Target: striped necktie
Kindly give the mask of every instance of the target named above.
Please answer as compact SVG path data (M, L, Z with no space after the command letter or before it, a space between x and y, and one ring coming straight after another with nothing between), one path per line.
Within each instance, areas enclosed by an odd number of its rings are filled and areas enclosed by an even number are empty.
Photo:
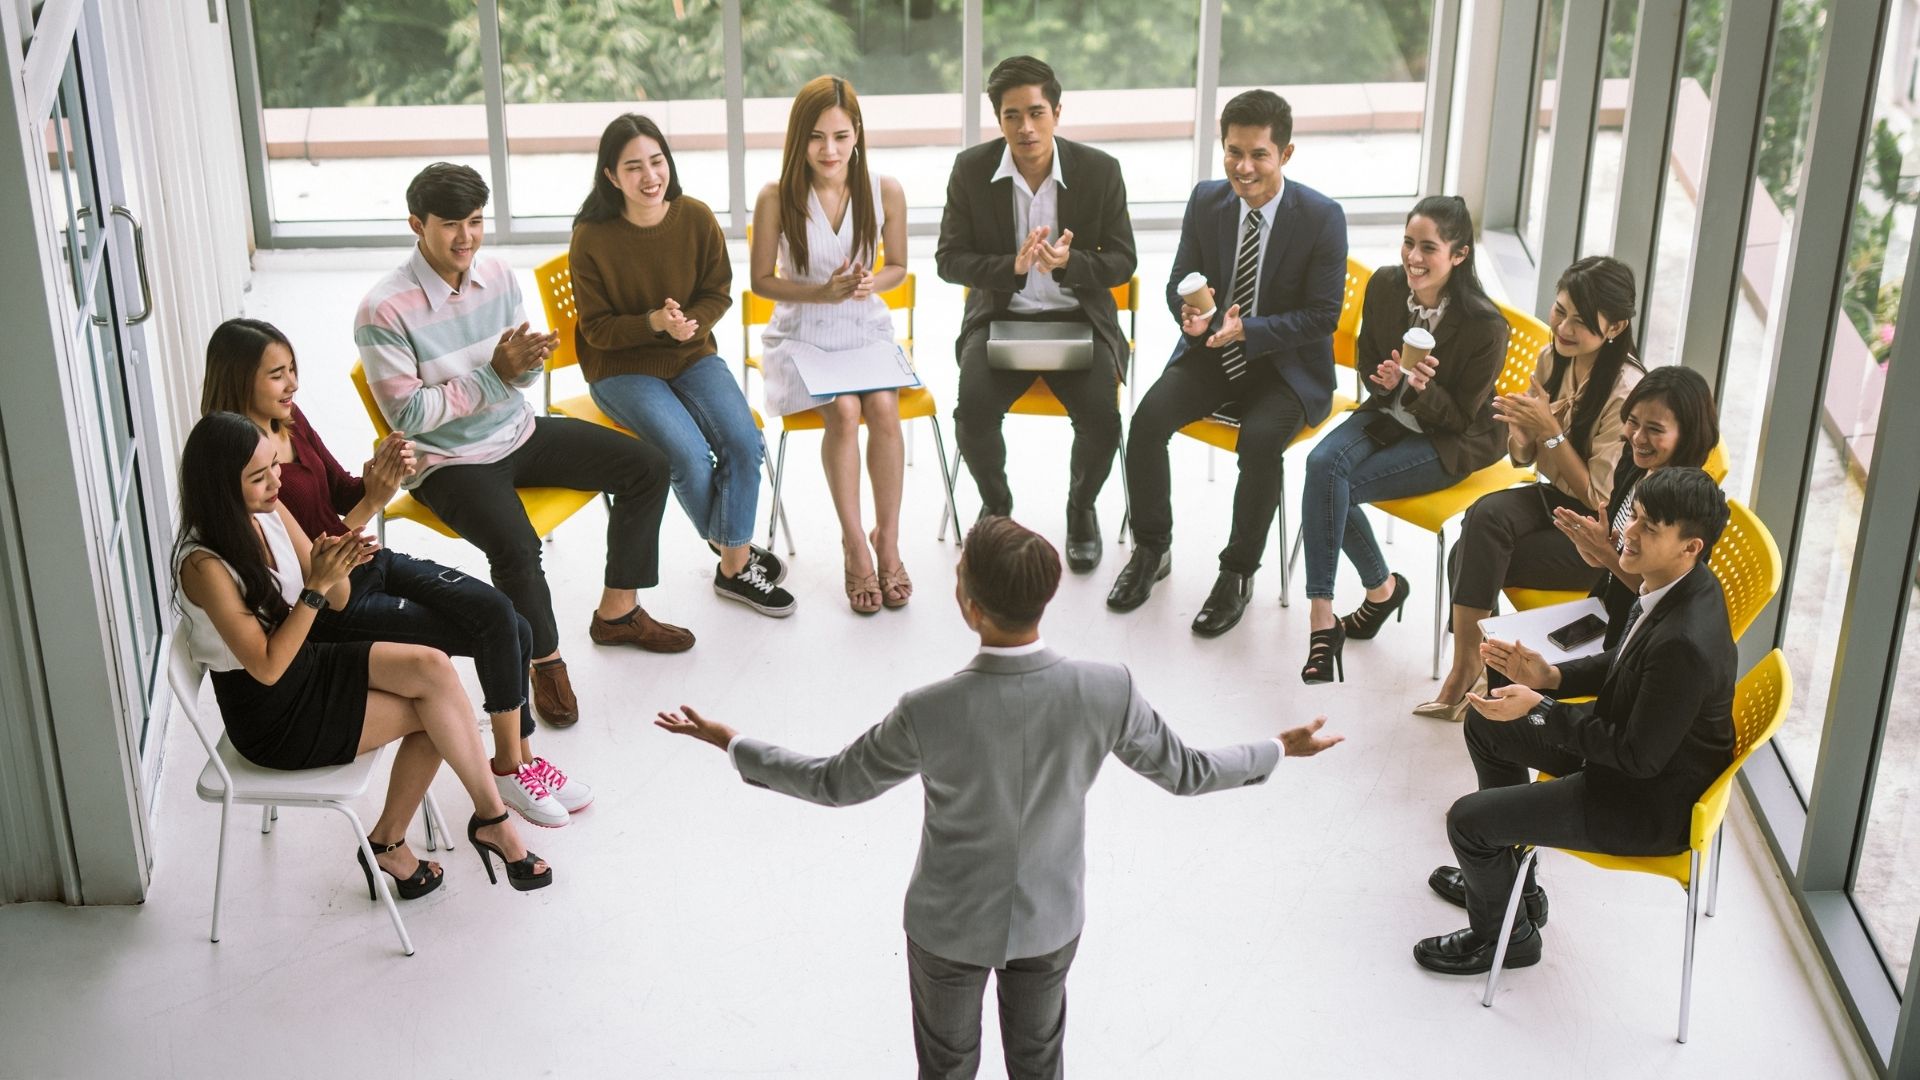
M1238 306L1242 319L1250 315L1255 293L1262 213L1255 208L1248 213L1238 249L1234 271L1231 304ZM1246 375L1246 361L1242 341L1228 343L1222 350L1222 366L1231 386L1236 384Z
M1635 626L1644 613L1644 609L1639 598L1636 597L1623 617L1622 633L1614 655L1609 665L1609 673L1615 668L1623 655Z

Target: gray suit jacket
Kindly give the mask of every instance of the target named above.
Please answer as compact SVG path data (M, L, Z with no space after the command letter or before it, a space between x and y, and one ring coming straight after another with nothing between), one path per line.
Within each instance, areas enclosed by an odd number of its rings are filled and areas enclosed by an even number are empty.
M1264 782L1280 760L1280 747L1270 739L1211 751L1191 750L1169 729L1119 665L1073 660L1044 650L1019 657L982 654L953 678L907 693L887 717L833 757L810 757L744 737L734 743L732 758L745 781L819 804L839 807L869 800L918 774L924 787L923 839L905 903L905 930L914 943L944 958L986 967L1052 952L1076 937L1084 926L1085 797L1109 753L1169 792L1186 796Z

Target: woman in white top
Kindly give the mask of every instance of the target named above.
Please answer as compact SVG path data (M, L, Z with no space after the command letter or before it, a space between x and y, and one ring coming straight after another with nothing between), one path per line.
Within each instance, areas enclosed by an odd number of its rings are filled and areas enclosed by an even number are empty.
M423 895L441 884L440 867L412 856L404 834L443 758L450 764L476 805L467 833L494 881L490 853L503 859L513 888L525 891L551 883L552 870L522 844L496 789L465 692L445 653L428 647L381 642L320 643L308 640L320 608L343 609L350 596L349 573L372 556L374 543L357 532L309 539L278 499L279 473L273 441L242 414L215 411L200 420L189 435L181 457L181 538L174 563L194 659L208 666L230 740L243 756L264 768L295 769L344 764L369 750L399 739L385 805L368 839L379 869L393 877L404 900ZM371 895L374 871L361 858Z
M777 302L773 318L763 334L766 405L770 414L785 415L818 408L826 421L822 460L843 534L845 586L851 608L862 615L907 604L913 587L898 552L898 524L904 465L896 389L826 396L809 395L796 366L795 356L810 351L830 353L894 345L893 318L878 295L903 283L907 272L906 210L902 188L894 179L870 174L859 104L852 86L837 76L822 76L807 83L795 98L788 125L780 180L764 188L756 201L750 284L755 292ZM858 432L863 418L868 429L867 465L874 491L876 525L870 536L862 530ZM885 267L874 269L884 250Z

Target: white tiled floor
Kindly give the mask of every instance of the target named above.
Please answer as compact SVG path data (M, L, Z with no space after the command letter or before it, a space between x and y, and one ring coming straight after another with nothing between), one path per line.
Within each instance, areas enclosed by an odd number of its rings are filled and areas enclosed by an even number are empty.
M530 837L557 868L554 887L526 896L487 886L464 841L447 859L448 886L403 908L419 953L402 959L385 918L366 900L344 827L319 815L287 812L271 838L234 822L223 942L206 942L216 812L190 793L202 757L185 724L174 724L156 814L156 864L148 903L122 909L1 908L0 1076L432 1076L893 1077L912 1073L899 900L916 850L920 803L909 786L859 808L824 811L743 786L715 750L653 730L651 711L690 702L752 733L824 753L880 717L899 692L962 666L972 646L949 601L953 546L937 542L938 475L924 431L908 482L903 546L920 591L908 609L861 620L843 607L833 522L810 435L797 437L787 463L798 614L769 621L710 595L710 560L676 508L668 513L662 586L645 598L650 611L695 629L701 644L677 658L595 649L584 633L604 544L597 504L558 531L547 561L585 719L573 730L539 736L541 750L598 787L599 801L568 829ZM1212 642L1186 629L1210 582L1229 513L1232 461L1208 484L1204 450L1180 441L1176 570L1141 611L1116 616L1101 601L1127 550L1112 543L1098 572L1064 581L1043 631L1064 652L1125 660L1181 734L1202 745L1256 738L1323 712L1349 742L1316 761L1286 762L1269 786L1182 802L1116 766L1091 796L1090 919L1073 977L1067 1060L1081 1077L1660 1075L1832 1076L1864 1074L1865 1061L1743 806L1733 814L1719 918L1702 921L1691 1044L1673 1043L1684 897L1669 884L1545 856L1553 912L1543 964L1508 975L1494 1010L1478 1008L1479 982L1429 976L1408 955L1414 939L1464 924L1423 882L1447 854L1442 815L1473 783L1457 729L1407 715L1429 693L1432 540L1402 526L1390 557L1413 584L1412 618L1349 650L1346 684L1303 688L1304 603L1282 610L1272 567L1243 626ZM371 434L344 377L353 304L394 252L264 257L246 313L279 322L302 352L305 407L338 455L353 462ZM1065 424L1017 418L1008 422L1018 516L1058 539L1063 527ZM936 282L921 254L921 368L950 409L957 291ZM485 572L473 550L401 523L389 535L394 548ZM1154 303L1142 314L1142 379L1157 373L1173 328ZM1143 237L1142 275L1151 293L1165 277L1172 238ZM1357 231L1355 252L1375 263L1390 259L1398 231ZM456 822L467 807L444 774L435 790ZM1110 535L1122 512L1117 478L1101 504ZM998 1075L998 1042L988 1010L984 1075ZM737 324L720 330L726 356L737 352ZM1349 571L1341 581L1343 607L1359 599Z

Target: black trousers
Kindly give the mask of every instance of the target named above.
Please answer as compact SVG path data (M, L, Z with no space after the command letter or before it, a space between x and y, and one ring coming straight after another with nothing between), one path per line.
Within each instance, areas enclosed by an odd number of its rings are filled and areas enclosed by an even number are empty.
M1628 856L1673 854L1671 850L1626 850L1626 846L1595 841L1588 820L1582 758L1547 742L1525 718L1509 722L1491 722L1469 708L1463 732L1481 789L1456 801L1447 813L1448 836L1465 881L1469 919L1472 929L1488 936L1497 935L1515 878L1522 847L1530 845ZM1558 778L1546 783L1530 782L1528 768L1544 771Z
M1453 604L1484 610L1496 610L1501 589L1510 587L1588 591L1605 573L1583 562L1572 542L1553 525L1552 508L1566 507L1589 517L1593 511L1552 485L1541 483L1490 493L1477 500L1463 517L1460 535L1448 558Z
M606 534L605 587L616 589L650 588L658 583L658 536L670 483L668 459L651 445L611 429L569 418L537 417L530 438L509 456L493 463L446 466L429 473L413 493L462 537L480 549L488 559L493 583L532 627L534 657L550 655L560 647L557 626L542 565L542 544L515 492L518 487L556 487L609 493L613 498Z
M1070 458L1069 509L1090 509L1111 472L1122 431L1117 391L1121 358L1114 357L1106 343L1096 335L1094 363L1086 370L1040 374L991 368L987 362L988 327L982 325L964 339L960 347L960 377L954 418L957 443L987 510L1004 515L1011 513L1013 499L1006 475L1006 450L1001 425L1008 408L1040 377L1066 409L1074 434ZM1008 312L997 317L1004 321L1085 321L1077 311L1026 315Z
M1012 960L996 969L950 960L929 952L908 939L909 976L916 1053L921 1080L969 1080L977 1074L980 1056L981 1004L989 972L996 975L1004 1059L1009 1080L1054 1080L1064 1075L1063 1050L1066 1009L1065 981L1078 947L1078 937L1059 949L1041 956Z
M1137 544L1165 550L1171 547L1173 519L1168 445L1177 430L1236 401L1240 421L1237 458L1239 477L1236 485L1229 542L1219 555L1220 570L1250 575L1257 571L1282 496L1283 454L1306 422L1305 409L1292 388L1270 368L1250 366L1247 376L1233 386L1221 369L1217 350L1194 348L1168 367L1137 405L1132 418L1126 468Z

